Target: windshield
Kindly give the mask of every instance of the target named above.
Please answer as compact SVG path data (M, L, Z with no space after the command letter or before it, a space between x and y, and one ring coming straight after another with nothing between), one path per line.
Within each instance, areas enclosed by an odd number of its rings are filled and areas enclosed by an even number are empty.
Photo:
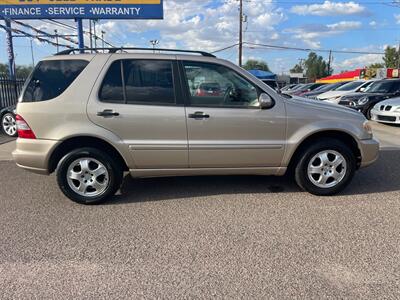
M393 82L389 81L377 81L379 82L375 82L369 87L368 92L371 93L386 93L390 92L393 86Z
M301 88L295 90L301 91L299 90L306 90L310 88L313 84L306 84L301 87Z
M325 91L329 90L330 85L323 85L321 86L320 86L313 90L316 92L319 91Z
M294 91L304 87L306 85L304 84L300 84L296 86L291 89L290 90L290 91Z
M364 82L356 81L358 82L350 82L336 89L336 91L351 91L356 89L362 85L366 83Z

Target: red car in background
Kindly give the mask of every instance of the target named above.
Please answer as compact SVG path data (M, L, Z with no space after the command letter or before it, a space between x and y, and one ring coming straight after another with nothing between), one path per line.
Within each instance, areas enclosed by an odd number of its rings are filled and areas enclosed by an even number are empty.
M217 83L210 82L206 83L201 83L196 91L195 97L196 96L215 96L215 97L219 96L223 96L223 92L220 85Z

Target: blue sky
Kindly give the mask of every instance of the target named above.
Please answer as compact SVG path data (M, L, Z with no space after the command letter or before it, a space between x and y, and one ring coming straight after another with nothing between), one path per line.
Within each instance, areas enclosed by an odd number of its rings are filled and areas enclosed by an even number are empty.
M393 46L400 43L400 5L392 5L390 0L340 1L274 0L244 0L244 12L247 17L244 38L246 42L283 46L318 49L351 50L370 52L383 52L387 45ZM126 20L122 21L110 20L100 21L97 27L99 36L101 30L106 31L105 39L115 45L148 47L151 39L160 39L159 47L214 51L237 43L238 29L238 2L234 0L164 0L165 20ZM273 71L278 73L287 72L298 60L307 56L307 52L288 50L276 50L245 47L244 53L245 59L254 58L265 60ZM381 54L335 54L333 64L335 71L347 70L381 61ZM15 38L16 64L32 64L29 38ZM74 30L43 21L23 21L51 34L55 28L63 34L77 34ZM54 46L34 41L33 48L35 61L56 51ZM218 53L219 57L235 61L237 60L237 47ZM3 49L0 53L0 62L7 62L4 31L0 36L0 42ZM62 20L63 23L75 26L72 20ZM320 51L321 55L327 58L328 54ZM29 32L26 28L15 26Z

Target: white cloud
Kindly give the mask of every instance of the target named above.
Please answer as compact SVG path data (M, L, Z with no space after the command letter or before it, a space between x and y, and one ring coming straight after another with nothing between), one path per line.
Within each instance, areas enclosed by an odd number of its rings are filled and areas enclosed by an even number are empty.
M362 27L362 23L357 21L341 21L341 22L330 24L325 25L317 24L306 25L302 27L287 29L286 32L293 33L293 38L303 41L308 47L315 48L320 48L321 45L319 39L328 37L342 33L349 30L357 29Z
M369 24L370 26L375 27L377 26L377 22L375 21L371 21Z
M366 13L366 8L358 3L352 1L348 2L338 2L326 1L322 4L300 5L296 5L291 8L291 12L300 15L311 15L322 16L343 15L358 15Z
M383 62L382 55L378 54L364 54L366 55L362 55L352 58L346 59L340 62L332 64L336 71L337 70L351 70L357 68L362 68L371 64L376 63L381 63Z
M396 23L399 24L400 24L400 14L395 14L394 16L396 20Z
M333 30L334 31L343 31L361 28L362 24L361 22L355 21L343 21L336 23L327 25L328 28Z
M216 6L215 1L209 0L194 0L190 1L182 0L169 0L164 2L165 18L161 20L118 22L118 26L107 29L107 36L116 37L122 33L127 33L129 32L141 34L151 31L159 32L161 42L159 46L176 45L180 48L195 49L201 49L207 51L213 51L238 42L238 21L239 17L238 12L238 3L235 1L227 1ZM267 43L275 40L279 38L279 34L275 28L279 24L286 19L284 13L272 3L254 1L246 4L244 12L248 17L248 22L243 26L249 30L244 33L245 40L253 42L257 41Z

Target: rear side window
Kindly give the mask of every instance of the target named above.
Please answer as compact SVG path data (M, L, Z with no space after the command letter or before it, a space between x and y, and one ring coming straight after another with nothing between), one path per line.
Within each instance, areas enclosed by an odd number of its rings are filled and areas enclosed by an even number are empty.
M110 67L103 81L100 91L99 96L102 101L106 102L123 103L124 101L123 83L122 82L121 69L122 61L114 61Z
M23 93L22 102L33 102L49 100L61 95L72 83L84 69L88 64L90 62L83 60L51 60L49 61L44 61L40 62L32 73L30 77Z
M100 89L99 96L101 101L107 102L149 105L147 104L164 105L176 104L173 76L172 62L168 61L144 60L119 60L113 62L106 74Z

